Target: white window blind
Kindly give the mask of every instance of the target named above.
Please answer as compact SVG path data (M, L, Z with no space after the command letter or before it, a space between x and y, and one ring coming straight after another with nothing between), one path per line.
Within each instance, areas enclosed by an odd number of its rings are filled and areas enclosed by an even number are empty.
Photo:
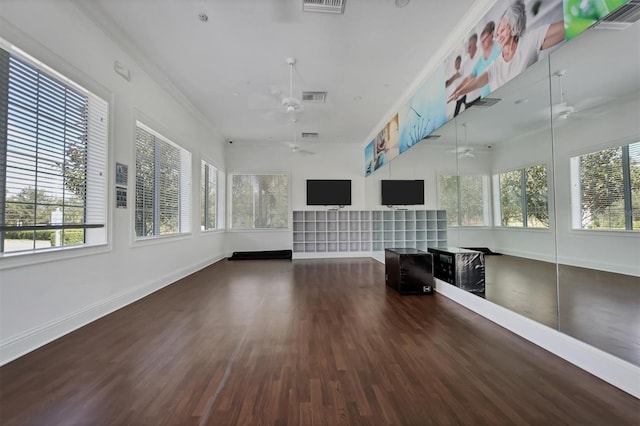
M579 184L572 183L572 190L579 193L571 195L574 203L578 200L578 205L572 209L574 216L574 227L585 229L624 230L635 230L640 229L640 141L632 144L610 148L572 158L572 180L578 180Z
M206 230L217 229L217 169L213 166L202 160L201 165L201 229Z
M142 238L153 237L190 232L191 202L191 153L175 144L138 121L136 129L136 181L135 224L136 236Z
M106 243L106 175L108 128L108 103L32 58L0 48L0 108L2 112L0 122L0 181L2 205L0 215L0 246L3 252L30 250L69 245L89 245Z
M289 207L288 203L289 191L289 177L285 175L263 175L233 174L231 184L231 225L233 229L277 229L288 228Z

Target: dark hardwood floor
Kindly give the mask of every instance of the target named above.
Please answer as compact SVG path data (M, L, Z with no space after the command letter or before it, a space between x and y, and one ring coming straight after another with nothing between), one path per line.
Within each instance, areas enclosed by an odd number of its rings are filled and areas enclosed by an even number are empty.
M441 296L401 296L384 286L384 266L371 259L219 262L203 270L0 368L0 425L98 425L115 424L148 425L352 424L356 425L501 424L562 425L640 425L640 401Z

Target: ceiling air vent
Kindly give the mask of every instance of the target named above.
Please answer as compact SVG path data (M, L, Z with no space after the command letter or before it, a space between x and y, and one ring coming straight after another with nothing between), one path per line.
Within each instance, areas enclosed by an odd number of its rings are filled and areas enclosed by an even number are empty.
M432 140L437 139L441 137L441 135L435 134L430 134L423 138L423 140Z
M621 30L640 20L640 0L631 0L603 18L592 26L596 29L613 30Z
M316 132L302 132L302 138L318 138L319 136L320 135Z
M474 107L490 107L502 100L499 98L483 98L478 100L477 100L471 105Z
M344 8L346 0L303 0L303 11L308 12L335 13L340 14L344 14Z
M327 92L318 92L304 91L302 94L302 102L317 103L325 103Z

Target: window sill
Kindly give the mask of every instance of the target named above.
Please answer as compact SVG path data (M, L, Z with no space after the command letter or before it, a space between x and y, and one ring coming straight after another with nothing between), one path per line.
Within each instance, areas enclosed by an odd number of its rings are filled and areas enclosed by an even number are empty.
M640 237L640 230L617 230L595 229L570 229L569 232L570 234L583 236L594 237L594 236L599 237L613 236L618 237L630 237L634 238Z
M273 229L228 229L227 232L232 233L263 233L284 232L290 232L293 230L290 228L275 228Z
M215 229L201 230L200 232L200 236L213 235L219 234L223 234L226 232L225 229L217 228L219 229Z
M0 256L0 270L28 266L57 261L62 261L75 258L105 253L111 251L111 246L107 244L100 244L98 245L91 245L59 247L48 249L32 250L16 252L2 253Z
M178 241L186 240L192 238L193 234L189 232L189 233L174 234L170 235L153 237L139 238L134 238L129 246L132 248L144 247L152 245L163 244Z
M550 233L552 233L551 229L549 228L533 228L515 227L501 226L497 226L493 228L501 231L506 231L527 232Z

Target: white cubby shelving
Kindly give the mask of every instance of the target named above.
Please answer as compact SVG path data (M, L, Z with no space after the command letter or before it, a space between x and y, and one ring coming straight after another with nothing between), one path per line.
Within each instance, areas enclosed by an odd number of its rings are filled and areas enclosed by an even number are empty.
M293 254L317 257L355 253L382 251L386 248L414 248L425 251L430 247L447 247L447 230L446 211L440 210L376 210L374 211L293 211Z

